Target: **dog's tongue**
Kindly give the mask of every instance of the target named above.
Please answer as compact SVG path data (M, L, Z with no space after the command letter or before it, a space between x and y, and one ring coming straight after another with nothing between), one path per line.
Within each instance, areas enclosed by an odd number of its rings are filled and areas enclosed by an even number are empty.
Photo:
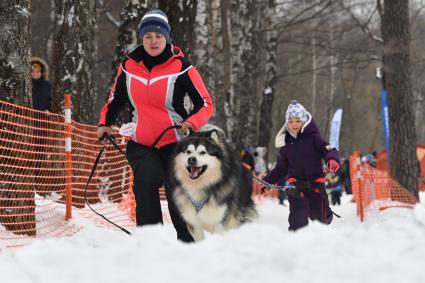
M192 178L197 178L198 176L199 171L200 171L198 167L196 167L192 166L190 170L190 174Z

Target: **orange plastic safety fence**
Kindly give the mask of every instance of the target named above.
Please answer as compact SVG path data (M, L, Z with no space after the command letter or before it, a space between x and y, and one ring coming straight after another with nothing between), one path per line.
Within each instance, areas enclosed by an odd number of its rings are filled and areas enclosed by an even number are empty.
M94 175L87 189L87 199L90 205L98 212L102 214L115 223L126 228L134 227L134 221L135 217L134 210L135 206L134 197L132 193L132 174L131 169L124 155L114 148L112 144L106 142L106 149L102 155ZM98 141L96 134L97 127L92 125L86 125L73 122L72 125L72 205L77 208L84 208L84 194L89 175L96 157L102 146ZM100 224L106 224L103 220L89 210L79 210L73 209L74 212L91 218ZM125 151L126 141L116 131L112 134L117 137L115 142Z
M103 145L98 140L96 134L96 126L72 122L71 126L66 124L64 115L43 112L0 101L0 249L18 247L29 244L35 238L47 238L73 235L83 227L72 219L80 217L88 218L98 225L112 226L95 214L85 205L84 196L87 181L96 157ZM128 229L135 227L135 200L132 192L133 176L125 157L108 142L96 171L87 189L87 200L94 209L115 223ZM278 191L268 191L261 195L259 183L254 182L253 198L257 203L269 198L277 198ZM160 193L164 222L171 223L164 189L160 188ZM67 159L65 138L69 136L68 129L71 129L71 158ZM67 210L66 201L66 184L70 185L71 211ZM115 130L116 142L124 150L126 142ZM72 216L71 221L65 221L66 215Z
M413 194L401 186L400 184L389 177L387 172L378 170L367 163L362 163L360 160L360 152L356 152L350 156L350 173L353 193L357 206L357 212L362 221L365 215L365 210L382 210L393 207L412 208L414 207L418 200Z
M95 132L97 127L72 122L72 164L66 163L65 148L66 125L64 115L42 112L0 101L0 249L26 245L34 238L68 236L74 234L82 228L73 221L65 222L65 191L67 176L71 176L72 200L72 217L88 217L103 225L108 225L84 205L84 190L95 159L102 146L98 141ZM111 145L107 145L94 176L88 187L88 200L92 207L116 223L126 228L134 227L134 198L131 191L132 183L132 172L124 156ZM125 142L118 137L117 142L123 149Z
M418 160L419 172L419 176L418 185L419 191L425 192L425 146L423 145L418 144L416 147L416 151ZM375 167L379 170L386 171L388 170L387 165L388 167L387 155L385 150L381 150L383 151L377 153L376 158L377 163L376 161L377 166Z

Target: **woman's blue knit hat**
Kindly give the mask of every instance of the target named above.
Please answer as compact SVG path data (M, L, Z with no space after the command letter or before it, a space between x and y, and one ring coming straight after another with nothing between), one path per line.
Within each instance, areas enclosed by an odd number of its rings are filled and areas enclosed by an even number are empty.
M170 42L170 34L171 28L168 23L168 18L165 13L158 9L154 9L146 13L143 17L139 26L139 33L142 38L146 33L150 32L154 32L162 34L166 39L167 42Z

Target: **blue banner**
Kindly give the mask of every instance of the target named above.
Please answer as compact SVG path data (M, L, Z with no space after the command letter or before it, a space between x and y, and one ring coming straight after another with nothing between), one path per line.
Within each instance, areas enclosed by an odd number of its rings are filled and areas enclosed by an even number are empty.
M381 94L381 112L383 124L384 132L384 138L387 156L388 163L389 165L390 159L390 136L389 130L390 132L389 123L389 119L388 102L387 93L385 89L382 89Z
M329 141L330 145L333 145L338 151L339 149L339 145L340 131L342 119L342 115L343 111L342 109L338 109L334 114L331 123L330 137Z

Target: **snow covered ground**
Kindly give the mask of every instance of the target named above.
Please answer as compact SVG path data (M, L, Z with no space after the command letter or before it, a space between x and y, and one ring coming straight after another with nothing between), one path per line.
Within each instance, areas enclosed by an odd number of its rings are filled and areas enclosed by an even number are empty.
M185 244L177 241L172 226L155 226L138 229L131 237L120 231L94 227L91 222L83 219L73 219L80 225L84 225L84 229L72 237L57 239L37 240L25 248L0 253L0 282L14 283L69 282L174 282L291 282L361 282L386 283L425 282L425 208L424 201L413 210L394 208L377 213L368 214L365 222L361 224L355 213L355 204L350 202L351 197L345 196L341 206L334 207L334 211L343 217L335 219L330 227L315 223L295 233L287 231L288 208L271 201L259 205L260 221L222 235L210 235L205 241L194 244ZM425 200L425 193L420 198Z

